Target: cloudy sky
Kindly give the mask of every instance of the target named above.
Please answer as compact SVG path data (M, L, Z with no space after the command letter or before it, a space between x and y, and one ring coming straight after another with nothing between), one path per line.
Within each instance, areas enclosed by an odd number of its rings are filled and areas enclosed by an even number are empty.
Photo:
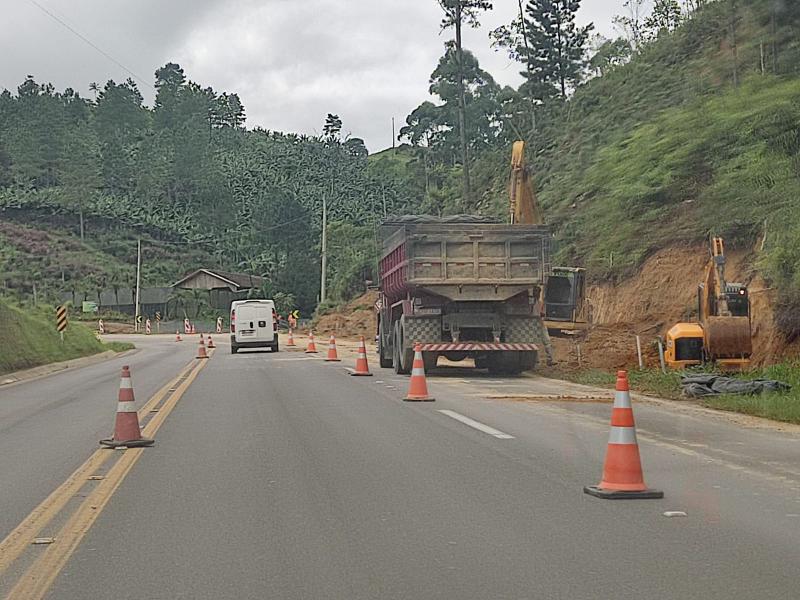
M153 71L170 60L182 65L190 79L219 91L238 92L246 106L249 128L258 125L268 129L317 134L328 111L341 115L345 132L365 139L371 152L391 145L391 118L396 117L398 130L408 113L428 97L428 79L450 34L439 32L440 10L435 0L0 0L0 88L15 89L28 73L61 89L70 86L87 96L90 81L123 80L133 72L148 103L152 102ZM488 31L511 21L517 10L517 0L494 0L494 10L483 17L483 28L466 33L465 43L479 58L483 67L502 84L518 84L520 67L489 48ZM621 13L623 0L584 0L579 18L582 23L593 22L599 34L613 35L612 16Z

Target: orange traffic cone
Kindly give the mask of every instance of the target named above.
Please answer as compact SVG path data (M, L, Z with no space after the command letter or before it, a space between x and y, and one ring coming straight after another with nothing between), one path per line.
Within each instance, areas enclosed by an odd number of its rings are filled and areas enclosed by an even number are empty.
M135 405L135 401L129 366L123 366L118 396L118 402L114 433L112 438L100 440L100 444L111 448L124 447L140 447L153 445L154 440L142 437Z
M309 339L308 343L307 348L304 353L315 353L319 352L317 351L314 339L313 332L309 332Z
M207 346L210 350L211 349L216 347L213 340L212 336L209 333L208 338L208 342Z
M175 341L177 342L181 342L182 340L179 330L176 330L176 337Z
M330 362L339 362L340 360L338 356L336 345L335 337L333 334L330 336L329 347L328 352L325 361Z
M369 371L366 352L365 341L364 337L361 335L359 344L357 358L355 371L350 373L351 376L373 376Z
M288 335L288 339L286 345L288 347L296 347L296 344L293 337L293 332L291 328L289 328Z
M415 346L415 353L412 368L409 391L407 395L404 399L406 401L434 401L434 398L430 397L428 393L423 359L422 355L421 344L417 343Z
M207 354L205 345L203 340L202 335L201 336L198 348L198 353L196 357L198 359L206 359L210 357Z
M584 486L584 492L597 497L609 499L644 499L663 498L663 491L648 489L644 482L629 389L629 385L626 371L618 371L615 396L611 420L611 429L601 482L596 486Z

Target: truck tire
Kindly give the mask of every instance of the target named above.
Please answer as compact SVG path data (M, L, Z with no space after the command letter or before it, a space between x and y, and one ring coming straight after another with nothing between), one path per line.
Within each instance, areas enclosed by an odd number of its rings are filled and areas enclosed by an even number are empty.
M385 327L384 322L382 319L379 324L378 348L379 354L379 364L381 368L392 368L393 362L391 351L391 348L388 348L386 343L387 337L385 333Z
M237 354L238 350L238 347L231 345L231 354Z
M406 375L410 373L413 360L413 352L403 351L403 340L402 333L403 331L401 322L396 322L394 329L393 356L393 366L396 374Z
M523 369L521 357L521 352L498 352L489 358L487 366L490 375L519 375Z
M434 352L423 352L424 367L426 374L435 369L438 361L438 354Z

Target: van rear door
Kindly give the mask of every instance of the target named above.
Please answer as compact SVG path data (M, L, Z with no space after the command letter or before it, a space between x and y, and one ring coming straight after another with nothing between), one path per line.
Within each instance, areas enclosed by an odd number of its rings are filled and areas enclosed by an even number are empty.
M255 302L251 303L245 303L236 307L236 338L237 342L263 342L272 343L274 336L272 312L272 307L271 303L263 302Z

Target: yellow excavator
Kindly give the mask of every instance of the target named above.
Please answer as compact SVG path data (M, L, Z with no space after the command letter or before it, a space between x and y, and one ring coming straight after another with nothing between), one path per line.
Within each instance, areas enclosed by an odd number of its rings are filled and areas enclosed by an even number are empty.
M704 280L698 287L698 323L677 323L666 333L665 361L669 367L676 369L712 362L724 371L740 371L749 368L752 351L752 340L750 306L748 290L743 284L726 282L724 243L722 237L711 237L710 259L705 270Z
M588 327L587 317L588 303L585 299L585 272L583 268L569 267L552 267L544 289L544 323L550 335L559 336L575 335ZM545 224L545 219L536 197L530 171L525 162L525 142L517 141L513 144L509 190L510 200L510 218L512 224Z

